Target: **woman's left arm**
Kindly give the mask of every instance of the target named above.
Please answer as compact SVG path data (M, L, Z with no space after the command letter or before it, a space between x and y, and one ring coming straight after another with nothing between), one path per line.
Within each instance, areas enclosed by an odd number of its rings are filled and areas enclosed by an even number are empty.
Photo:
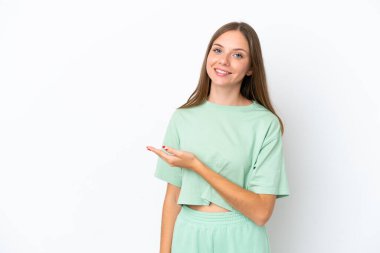
M230 181L213 170L208 167L200 161L196 160L192 168L192 170L200 175L234 208L239 211L260 226L264 226L269 219L272 214L274 207L276 196L272 194L257 194L251 191L247 190L236 184Z
M173 167L180 167L192 170L200 175L235 209L239 211L244 215L260 226L264 226L271 216L275 205L276 195L270 194L257 194L252 191L247 190L236 184L230 181L205 165L192 153L180 150L177 150L167 146L162 147L173 155L167 154L161 150L155 148L151 146L147 146L148 150L152 151L162 158L166 162Z

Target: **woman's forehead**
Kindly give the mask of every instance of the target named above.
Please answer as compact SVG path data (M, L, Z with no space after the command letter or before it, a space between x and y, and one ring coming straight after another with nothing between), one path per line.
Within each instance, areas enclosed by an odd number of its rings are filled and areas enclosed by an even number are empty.
M233 50L237 50L242 49L247 51L249 49L247 40L246 39L244 35L239 31L229 31L222 34L216 39L214 40L213 45L216 44L223 47L229 48Z

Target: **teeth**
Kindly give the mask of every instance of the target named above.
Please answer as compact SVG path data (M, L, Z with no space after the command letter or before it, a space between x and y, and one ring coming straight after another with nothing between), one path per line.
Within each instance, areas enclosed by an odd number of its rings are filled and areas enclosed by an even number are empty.
M216 69L216 72L223 74L227 74L230 72L221 71L223 70Z

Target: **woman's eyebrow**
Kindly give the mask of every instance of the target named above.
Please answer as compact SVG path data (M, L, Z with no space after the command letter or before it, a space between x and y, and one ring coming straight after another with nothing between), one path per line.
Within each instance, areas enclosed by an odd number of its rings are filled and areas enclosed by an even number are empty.
M247 51L241 48L236 48L232 50L241 50L246 52L247 54ZM219 44L215 43L212 45L216 45L219 46L223 48L223 46Z

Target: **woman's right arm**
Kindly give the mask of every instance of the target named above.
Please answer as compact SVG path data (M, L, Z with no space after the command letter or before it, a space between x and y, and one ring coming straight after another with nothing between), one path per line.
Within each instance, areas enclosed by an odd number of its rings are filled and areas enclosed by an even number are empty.
M173 234L174 226L177 216L181 209L181 205L178 205L177 202L180 191L181 188L178 187L169 183L168 183L162 211L161 234L160 249L160 253L171 253L171 247Z

